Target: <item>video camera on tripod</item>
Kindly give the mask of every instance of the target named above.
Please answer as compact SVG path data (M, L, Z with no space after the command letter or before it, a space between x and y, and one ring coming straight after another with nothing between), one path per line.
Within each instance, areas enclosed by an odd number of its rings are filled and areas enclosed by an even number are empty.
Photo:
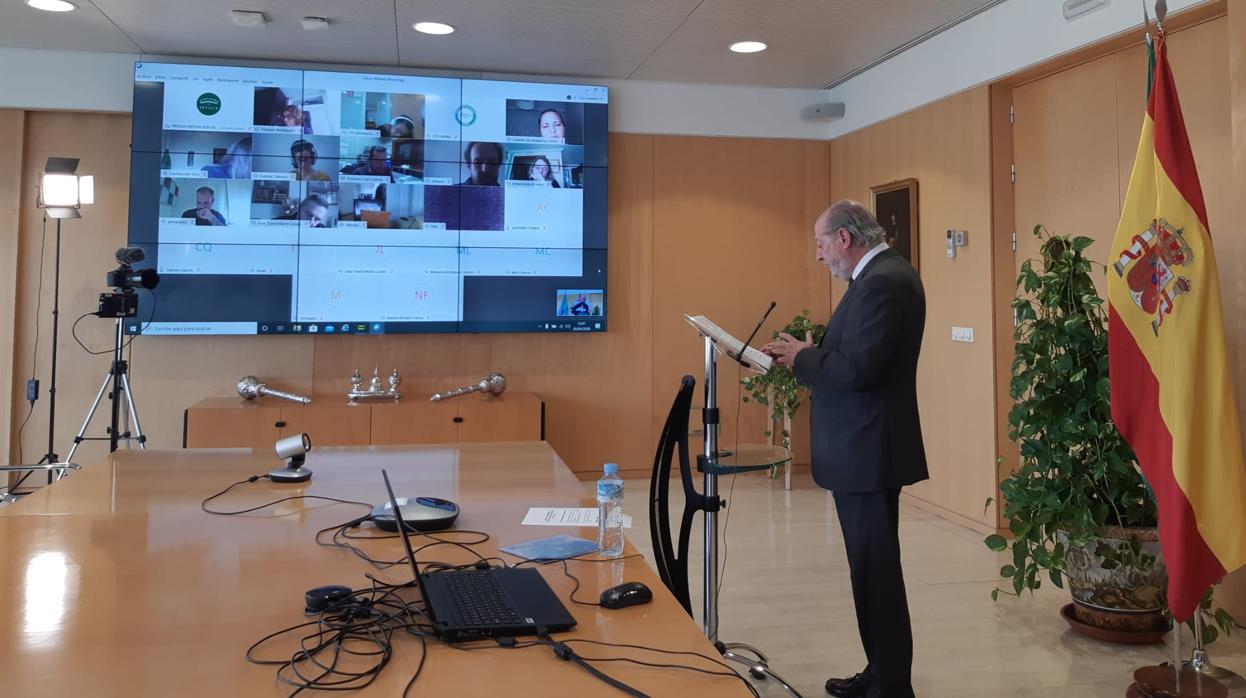
M140 448L145 449L146 437L142 431L128 378L129 364L123 355L127 344L124 340L124 319L136 317L138 313L137 287L153 290L159 282L159 275L154 269L134 270L132 265L145 259L145 252L140 248L119 248L114 255L120 267L107 273L107 284L115 290L100 294L96 317L115 319L116 326L110 366L65 461L70 462L83 442L92 440L109 441L109 452L116 451L120 443L137 441ZM106 393L110 402L110 421L106 437L89 437L85 435ZM121 431L122 402L129 416L129 425L133 430Z
M98 308L95 315L101 318L115 318L120 319L136 317L138 313L138 300L135 288L140 287L150 290L155 288L159 281L159 274L153 269L134 270L132 264L145 260L145 252L141 247L119 248L114 255L119 264L118 268L107 273L106 283L115 291L100 294Z

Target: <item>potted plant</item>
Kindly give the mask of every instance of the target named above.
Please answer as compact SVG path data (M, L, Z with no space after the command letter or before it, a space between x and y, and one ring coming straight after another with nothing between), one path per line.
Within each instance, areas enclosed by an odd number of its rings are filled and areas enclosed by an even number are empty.
M769 410L765 437L771 440L775 423L780 422L784 425L780 431L783 449L791 450L791 421L808 394L808 390L799 384L791 368L776 365L766 373L742 378L741 383L747 394L741 400L748 403L751 398ZM801 340L811 332L815 345L820 341L825 330L825 326L812 321L809 316L810 310L805 309L781 330ZM770 478L777 478L779 470L777 466L770 468ZM780 331L776 331L771 338L778 339Z
M1010 438L1019 445L1020 466L999 485L1012 542L997 534L984 541L994 551L1012 550L1012 561L999 571L1012 584L992 590L992 598L1040 589L1044 576L1061 589L1067 576L1073 601L1063 612L1074 628L1100 638L1127 641L1157 640L1170 625L1165 602L1166 575L1158 543L1156 506L1133 453L1112 422L1109 390L1106 310L1090 274L1104 270L1083 256L1093 239L1050 235L1040 224L1033 232L1041 241L1041 260L1025 260L1018 278L1019 295L1012 304L1017 322L1010 394L1015 404L1009 414ZM1232 627L1232 619L1222 609L1213 613L1209 596L1204 599L1205 641Z

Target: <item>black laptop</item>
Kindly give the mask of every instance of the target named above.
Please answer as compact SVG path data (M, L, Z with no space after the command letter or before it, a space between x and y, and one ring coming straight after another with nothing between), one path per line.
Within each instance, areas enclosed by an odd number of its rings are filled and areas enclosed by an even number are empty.
M530 568L498 568L420 573L407 531L416 532L404 522L386 471L381 470L409 563L424 599L427 612L439 637L450 642L500 637L537 634L539 628L551 633L569 630L577 623L538 571Z

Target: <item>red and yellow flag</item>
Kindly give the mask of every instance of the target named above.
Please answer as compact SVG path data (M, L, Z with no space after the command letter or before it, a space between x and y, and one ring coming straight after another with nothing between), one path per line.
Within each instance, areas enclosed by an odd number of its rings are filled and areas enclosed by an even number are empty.
M1130 184L1108 262L1110 379L1113 420L1133 449L1158 504L1160 541L1169 577L1168 600L1173 617L1182 622L1192 617L1205 590L1229 572L1246 564L1246 473L1232 373L1227 360L1219 280L1204 201L1162 35L1157 40L1154 78Z

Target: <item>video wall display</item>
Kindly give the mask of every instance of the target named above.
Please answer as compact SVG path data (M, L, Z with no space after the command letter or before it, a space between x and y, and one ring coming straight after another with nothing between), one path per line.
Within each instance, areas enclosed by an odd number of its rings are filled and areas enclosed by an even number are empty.
M401 332L605 331L606 323L607 89L601 86L466 80L413 76L137 62L135 68L129 243L148 252L145 264L161 272L157 303L142 309L127 329L151 334L223 334Z

